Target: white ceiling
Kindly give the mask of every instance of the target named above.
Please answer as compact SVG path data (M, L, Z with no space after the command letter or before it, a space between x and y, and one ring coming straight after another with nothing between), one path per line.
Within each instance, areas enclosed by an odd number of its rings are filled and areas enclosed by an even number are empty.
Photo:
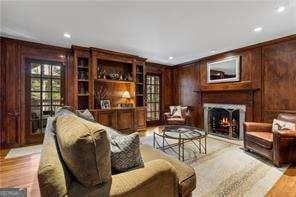
M100 2L96 1L88 2L78 1L54 2L1 2L1 31L2 35L61 46L68 47L72 44L85 46L89 46L130 53L144 57L151 61L172 65L214 54L209 51L215 49L217 53L289 35L296 33L296 9L295 0L273 1L223 1L219 1L171 2L167 1L163 2L152 1L148 2L113 2ZM288 7L284 12L278 13L275 8L282 3ZM62 36L64 32L69 32L72 36L69 41ZM253 29L258 26L263 27L262 32L254 32ZM170 55L175 58L169 60Z

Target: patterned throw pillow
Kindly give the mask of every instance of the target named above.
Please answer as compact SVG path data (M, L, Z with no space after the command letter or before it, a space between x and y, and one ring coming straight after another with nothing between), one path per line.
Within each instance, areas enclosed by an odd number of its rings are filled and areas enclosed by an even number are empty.
M94 117L88 109L87 109L82 112L81 110L77 110L76 113L78 116L84 119L92 122L96 122Z
M182 113L181 106L170 106L170 112L172 117L182 117Z
M140 152L140 139L138 133L133 133L129 135L122 135L118 133L116 134L112 133L114 134L108 136L112 138L110 139L111 151L111 162L112 170L116 172L122 172L127 171L132 168L139 167L143 167L144 165Z
M272 126L272 130L273 132L277 132L281 130L295 130L295 123L293 123L289 122L276 119L274 119L273 122Z

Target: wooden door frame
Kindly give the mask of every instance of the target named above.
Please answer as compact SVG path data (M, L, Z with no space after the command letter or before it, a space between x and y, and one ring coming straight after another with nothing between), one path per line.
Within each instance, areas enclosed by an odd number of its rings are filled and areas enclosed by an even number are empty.
M22 139L20 145L42 143L43 135L40 136L33 139L29 139L28 131L28 127L30 115L27 111L28 106L25 105L27 104L26 97L27 93L26 89L27 67L27 60L32 60L48 62L58 62L62 64L64 68L64 104L68 104L72 102L69 101L69 95L68 91L70 82L68 82L70 78L72 73L70 73L71 69L69 69L69 54L67 50L59 49L55 52L50 46L45 48L39 48L39 47L23 45L21 50L22 52L20 56L21 62L21 94L20 92L22 105L21 110L21 131Z
M60 79L61 81L61 95L63 103L65 103L66 93L65 81L66 77L66 67L64 62L58 61L45 60L38 58L39 59L25 58L25 69L24 67L25 73L25 77L24 75L25 83L25 92L24 96L25 102L25 114L26 118L25 123L25 139L26 143L30 143L28 144L42 142L43 136L44 138L44 133L40 133L32 135L31 132L30 128L31 104L30 96L31 90L29 89L28 82L29 84L31 79L30 72L30 63L34 62L39 63L42 65L47 64L54 65L56 64L61 66L62 70ZM42 107L42 103L41 105L40 107ZM41 101L42 102L42 98Z

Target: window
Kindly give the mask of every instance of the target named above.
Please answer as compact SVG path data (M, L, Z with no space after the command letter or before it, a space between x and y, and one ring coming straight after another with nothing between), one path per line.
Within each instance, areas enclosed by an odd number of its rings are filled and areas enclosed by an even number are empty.
M27 79L27 84L26 84L28 92L27 97L27 101L30 107L30 128L31 134L43 133L46 126L47 117L54 115L55 108L56 109L63 104L63 98L62 94L63 86L63 67L61 63L55 62L48 62L33 60L28 60L27 63L28 72Z
M147 74L146 77L146 85L147 107L147 121L159 121L160 119L160 76L151 74Z

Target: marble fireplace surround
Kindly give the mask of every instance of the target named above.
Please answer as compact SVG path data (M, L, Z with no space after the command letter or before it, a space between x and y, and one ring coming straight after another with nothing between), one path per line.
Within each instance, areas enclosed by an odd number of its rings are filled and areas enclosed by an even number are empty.
M235 110L239 110L239 129L240 131L239 136L239 140L242 140L243 138L243 124L245 121L246 105L231 104L227 104L209 103L205 103L203 104L204 114L204 129L208 132L209 132L208 123L209 110L213 109L214 108L218 108Z

